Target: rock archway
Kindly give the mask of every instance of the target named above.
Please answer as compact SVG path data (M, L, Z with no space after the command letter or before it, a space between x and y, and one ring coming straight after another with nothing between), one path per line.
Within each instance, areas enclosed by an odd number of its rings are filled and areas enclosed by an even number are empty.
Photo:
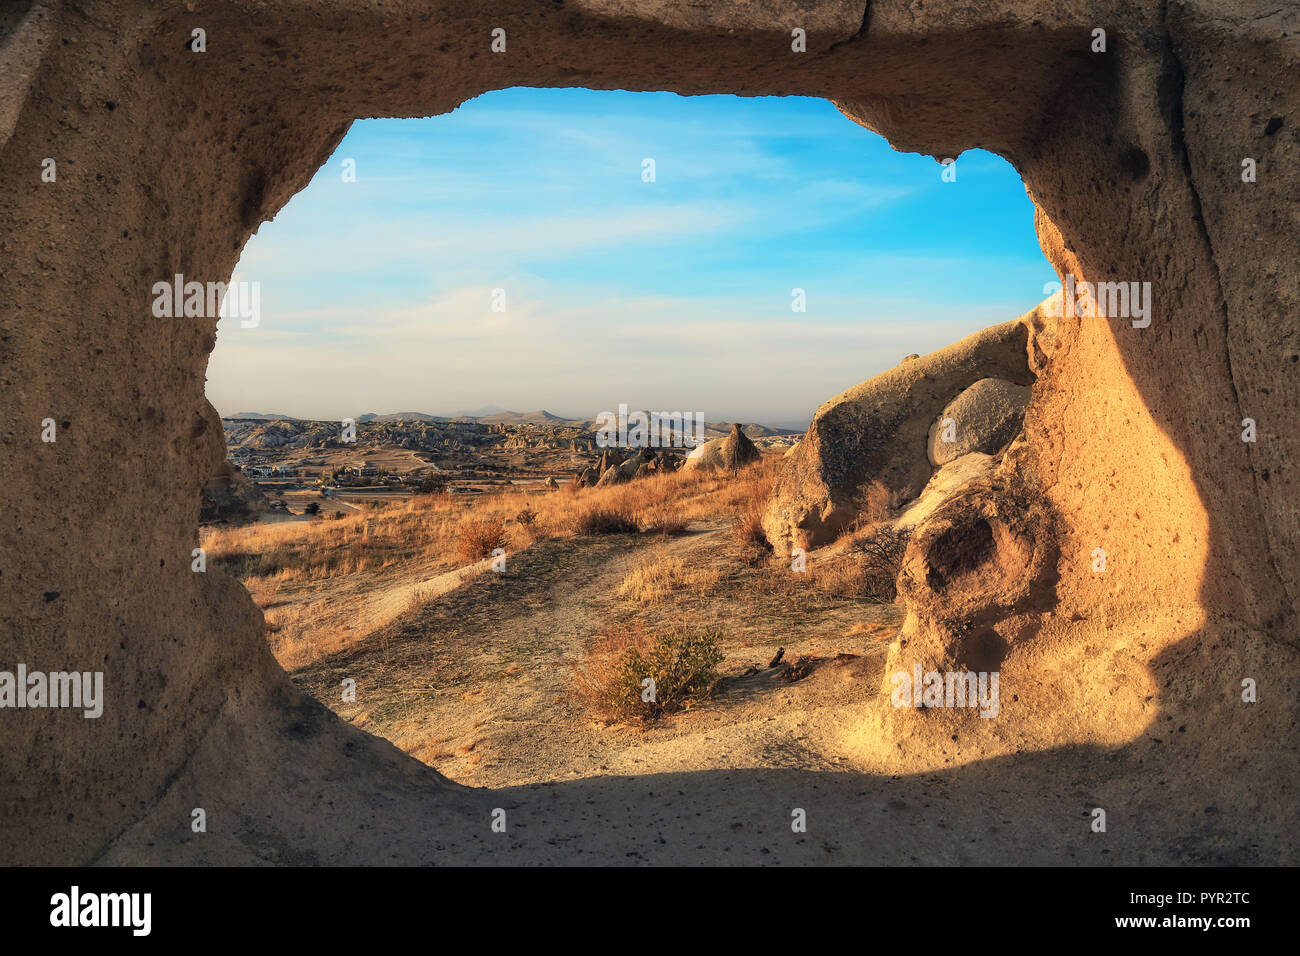
M978 554L993 558L1019 527L1050 529L1055 581L1050 599L1014 605L979 623L981 646L1028 647L1025 668L1051 671L1050 692L1012 735L956 740L945 755L908 754L901 765L978 764L986 776L1016 772L1012 755L1060 743L1119 745L1102 726L1111 719L1183 726L1183 746L1156 754L1187 781L1174 800L1141 773L1145 751L1093 765L1098 791L1148 818L1130 859L1227 858L1246 842L1288 853L1284 809L1260 795L1267 779L1296 780L1293 683L1300 574L1296 410L1300 405L1300 245L1295 214L1300 13L1251 2L925 4L906 2L717 3L685 6L663 0L324 3L314 0L160 2L21 0L0 11L0 385L4 409L0 632L11 664L105 671L105 714L4 710L0 842L6 862L171 861L377 862L561 857L577 849L623 857L590 834L592 795L615 793L613 782L555 797L571 809L565 833L490 845L486 807L529 804L534 795L469 792L338 720L292 687L264 645L259 612L233 579L190 571L200 487L224 456L220 424L203 391L216 319L155 319L150 310L152 283L174 275L225 281L250 234L303 187L357 117L434 115L488 89L522 85L824 96L899 148L947 157L977 145L1009 157L1026 179L1044 251L1063 277L1152 283L1153 321L1030 317L1036 398L1000 481L980 490L979 513L997 533ZM923 574L908 586L910 646L946 653L960 624L961 600L927 591ZM1179 841L1205 791L1252 805L1252 819L1193 826L1195 847ZM909 738L889 714L867 730L868 748L899 748ZM785 780L726 780L737 801L780 792ZM1025 846L1064 847L1054 823L1024 827ZM1051 513L1050 523L997 517L1023 499ZM206 808L210 832L196 839L188 827L192 808ZM1241 707L1240 680L1258 680L1260 704ZM1088 566L1095 546L1110 555L1104 577ZM1042 754L1067 776L1082 758ZM792 29L807 31L807 53L791 51ZM1094 29L1106 30L1106 52L1092 52ZM1241 441L1245 418L1256 421L1257 441ZM193 29L204 30L206 53L190 49ZM490 50L496 28L505 29L506 52ZM49 418L58 440L41 441Z

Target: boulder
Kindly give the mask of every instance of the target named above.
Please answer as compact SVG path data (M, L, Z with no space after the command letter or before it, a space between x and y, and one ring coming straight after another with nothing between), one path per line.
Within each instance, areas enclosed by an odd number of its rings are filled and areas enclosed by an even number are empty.
M687 470L702 469L706 470L721 467L721 447L725 439L717 438L704 443L693 449L687 456L683 463L682 467Z
M734 471L758 461L761 457L761 453L748 436L744 434L742 427L738 422L732 425L732 430L726 437L711 440L695 448L686 458L683 467L690 469L717 469Z
M974 383L949 404L936 419L930 429L927 451L931 465L940 466L973 452L993 454L1005 447L1020 431L1030 394L1028 387L998 378L984 378Z
M616 466L610 465L600 476L596 484L597 487L603 487L620 484L630 479L632 475L624 471L623 466Z
M972 452L949 461L936 470L920 495L898 515L892 524L901 530L910 530L931 514L946 500L971 483L986 478L992 473L995 461L994 456L978 452Z

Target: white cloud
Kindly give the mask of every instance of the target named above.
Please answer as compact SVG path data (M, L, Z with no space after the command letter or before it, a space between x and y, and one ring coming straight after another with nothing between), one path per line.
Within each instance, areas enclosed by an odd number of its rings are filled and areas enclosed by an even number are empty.
M559 304L524 295L503 314L489 312L479 288L460 288L426 305L379 312L367 322L341 321L336 309L321 313L321 334L277 335L272 328L223 330L209 369L209 395L220 411L273 410L308 417L337 418L365 411L423 411L441 413L489 403L522 411L543 406L563 414L586 416L622 403L705 413L708 418L787 422L808 417L823 400L897 363L906 353L930 351L1016 313L958 310L931 321L917 321L918 309L863 318L794 316L777 322L746 319L743 304L691 298L616 298Z

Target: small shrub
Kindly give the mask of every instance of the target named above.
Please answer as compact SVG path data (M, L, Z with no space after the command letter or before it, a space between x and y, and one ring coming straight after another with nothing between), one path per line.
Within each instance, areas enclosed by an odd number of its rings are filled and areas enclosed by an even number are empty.
M515 516L515 520L520 524L526 527L531 526L535 521L537 517L536 513L527 507L526 507Z
M457 531L457 554L467 561L479 561L491 556L493 549L504 548L506 539L504 524L501 520L471 518L461 523Z
M446 493L448 483L446 478L440 475L426 475L415 489L416 494L424 495L441 494Z
M876 526L854 541L853 554L860 556L862 571L862 591L869 597L884 602L893 601L897 595L896 585L910 533L887 524Z
M857 498L858 513L846 529L855 533L892 520L899 503L899 496L887 488L880 481L873 481L860 492Z
M639 630L608 633L597 638L588 649L581 665L574 664L574 693L592 715L605 722L623 721L642 722L653 720L667 713L687 709L713 695L719 679L714 667L725 657L718 648L719 631L678 628L655 636ZM653 700L644 700L649 688L642 683L647 679L653 680Z
M732 529L733 538L739 545L743 556L752 563L757 563L773 553L774 549L767 537L762 525L762 519L764 511L764 502L759 500L747 502L733 522Z
M305 506L304 513L312 516L319 514L321 509L319 502L313 501Z

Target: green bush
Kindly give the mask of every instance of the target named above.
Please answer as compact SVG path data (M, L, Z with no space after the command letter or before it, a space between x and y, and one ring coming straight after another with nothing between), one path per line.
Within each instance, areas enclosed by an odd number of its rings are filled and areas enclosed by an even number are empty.
M719 679L714 669L725 657L718 647L719 631L678 628L654 636L638 630L601 635L588 650L583 664L574 666L576 694L594 716L605 721L649 721L671 712L687 709L713 695ZM653 680L653 698L646 700L650 690L645 683L647 679Z

